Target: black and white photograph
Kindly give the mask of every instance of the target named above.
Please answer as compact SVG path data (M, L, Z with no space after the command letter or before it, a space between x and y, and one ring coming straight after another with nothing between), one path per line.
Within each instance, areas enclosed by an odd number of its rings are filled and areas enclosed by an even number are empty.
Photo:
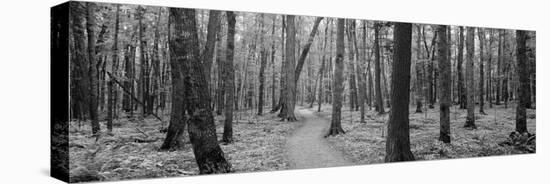
M536 153L536 31L453 25L430 24L324 17L137 5L72 1L62 5L68 17L52 16L52 44L68 44L68 120L52 130L52 163L59 162L53 171L68 175L68 182L110 181L180 176L333 167L396 162L451 159ZM64 137L54 131L68 131L68 135Z

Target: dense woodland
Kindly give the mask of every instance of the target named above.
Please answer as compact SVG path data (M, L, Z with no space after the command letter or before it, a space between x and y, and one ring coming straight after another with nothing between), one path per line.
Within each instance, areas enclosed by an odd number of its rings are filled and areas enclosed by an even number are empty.
M71 181L86 181L235 172L246 172L298 168L287 153L286 142L313 117L324 117L312 122L327 122L319 140L325 139L354 164L466 157L535 152L534 144L536 96L535 32L531 31L332 18L129 5L72 2L70 23L71 151ZM431 141L418 141L421 134ZM373 149L355 145L378 146ZM499 141L485 144L481 141Z

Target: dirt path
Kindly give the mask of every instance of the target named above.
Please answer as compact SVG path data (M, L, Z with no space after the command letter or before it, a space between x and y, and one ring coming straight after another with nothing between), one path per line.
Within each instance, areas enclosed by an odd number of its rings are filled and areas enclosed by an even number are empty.
M287 140L288 157L289 157L291 167L297 169L312 168L329 167L351 165L353 164L344 158L343 154L338 151L331 148L328 143L323 137L326 133L330 125L329 121L321 118L313 114L311 110L299 107L297 113L301 116L300 120L304 124L296 130Z

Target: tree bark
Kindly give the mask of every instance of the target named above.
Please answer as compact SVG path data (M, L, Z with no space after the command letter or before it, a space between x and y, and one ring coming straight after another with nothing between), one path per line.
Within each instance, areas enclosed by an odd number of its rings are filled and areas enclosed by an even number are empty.
M415 98L416 104L416 108L415 112L418 113L422 113L422 100L424 87L422 82L423 78L422 71L424 63L422 62L422 58L421 51L422 53L421 44L421 32L420 27L416 27L418 28L417 32L417 36L416 43L417 44L416 51L416 55L417 59L415 64L416 82Z
M225 83L225 101L226 99L224 111L225 117L224 126L223 137L222 141L226 143L230 143L234 140L232 136L233 132L232 129L234 100L235 82L234 83L235 78L233 62L234 56L234 48L236 16L233 11L227 11L226 14L228 24L227 43L226 49L225 68L225 73L224 77Z
M114 90L114 82L110 78L108 85L108 107L107 128L109 132L112 132L113 124L114 110L116 107L116 94ZM119 20L119 15L120 5L116 5L115 20L114 36L113 45L113 51L112 60L111 71L116 74L116 72L118 64L118 42Z
M517 93L518 93L519 101L516 108L516 128L515 128L517 132L522 133L527 132L526 117L526 110L529 100L529 91L526 90L529 88L529 82L528 59L526 53L526 47L527 31L517 30L516 33L516 46L517 52L516 56L517 60L517 73L519 80L519 85Z
M464 28L461 26L459 26L458 50L457 59L457 73L458 77L457 86L459 101L459 108L461 109L465 109L466 107L465 98L466 98L463 81L464 81L462 67L463 63L464 33Z
M410 149L409 126L409 94L410 78L411 56L412 24L408 23L395 23L394 32L394 61L392 64L391 93L391 99L390 101L392 109L389 114L388 127L388 135L386 141L386 151L385 162L389 162L410 161L415 159Z
M170 55L173 60L181 65L181 72L184 86L183 107L185 114L181 114L188 117L188 131L194 154L199 170L200 174L223 173L231 172L231 166L224 157L224 154L218 143L212 110L210 105L211 99L209 93L206 93L209 87L204 74L204 69L201 65L201 61L197 28L195 14L195 10L191 9L177 8L170 8L170 15L169 20L173 29L170 41Z
M320 112L321 112L321 107L324 100L323 93L325 89L324 88L324 81L325 77L324 76L326 61L326 50L328 34L328 28L330 23L328 18L327 20L326 18L326 24L324 32L325 33L324 38L323 47L323 51L321 67L319 73L319 82L318 103L318 107L317 111Z
M285 98L283 101L283 107L285 111L284 115L281 118L288 121L297 121L297 120L294 114L294 110L296 99L296 82L297 82L295 74L295 70L294 66L296 65L295 55L296 35L295 23L294 20L295 16L291 15L286 15L286 22L287 20L286 30L287 36L286 34L285 56L286 54L285 61L285 94Z
M89 84L89 114L91 121L92 133L95 134L99 133L100 129L98 117L98 100L97 96L98 82L97 74L98 74L97 68L97 64L95 48L95 40L96 42L94 30L95 22L95 3L87 2L86 5L86 25L88 40L88 45L89 79L90 80Z
M210 76L214 55L215 46L216 40L216 36L218 35L218 31L220 26L220 22L219 19L221 12L216 10L210 10L209 13L209 17L207 31L205 47L202 54L203 65L204 67L205 78L208 83L210 83L211 79L211 74Z
M467 109L467 113L466 122L464 126L465 128L476 129L474 111L475 104L474 85L475 87L474 80L474 70L473 72L474 64L473 62L474 58L474 41L475 31L473 27L467 27L466 44L466 82L467 90L466 92L467 96L465 100Z
M338 18L337 21L337 27L336 50L336 56L335 60L334 69L333 85L332 115L331 124L328 132L326 136L330 136L334 135L343 134L345 133L341 126L341 116L343 85L344 75L343 77L344 62L343 64L345 48L344 41L344 29L345 19Z
M480 57L479 68L479 107L480 105L479 112L480 114L487 115L484 111L484 63L485 57L484 52L485 36L485 32L483 28L478 28L479 46L479 52Z
M439 140L445 143L451 143L450 130L450 117L451 95L452 91L451 90L451 63L448 57L447 27L448 26L439 25L437 27L438 35L438 45L437 43L438 51L438 62L440 77L439 75L440 89L440 133Z
M264 25L264 16L265 15L261 14L261 24L260 33L262 33L262 35L260 35L260 42L261 46L260 55L260 61L259 82L259 87L258 106L258 110L257 115L261 116L263 112L264 102L265 74L265 70L267 63L267 48L265 47L264 40L264 34L265 34L263 29Z
M379 35L379 31L381 26L380 23L376 22L375 24L374 22L374 34L375 32L374 45L375 59L374 63L375 67L375 82L374 80L375 85L376 105L376 110L379 114L383 114L385 112L382 99L382 92L380 82L381 82L380 77L381 77L380 60L380 56Z

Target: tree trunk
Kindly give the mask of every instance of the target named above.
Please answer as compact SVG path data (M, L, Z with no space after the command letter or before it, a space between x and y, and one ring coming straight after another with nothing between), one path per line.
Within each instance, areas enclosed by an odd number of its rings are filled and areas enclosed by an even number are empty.
M91 120L92 133L95 134L99 133L100 127L98 117L98 108L97 110L98 102L97 94L98 84L98 80L97 75L98 73L97 68L97 64L95 48L95 40L96 42L94 30L95 22L95 3L87 2L86 5L86 25L88 40L88 46L89 78L90 82L89 83L89 116Z
M296 84L297 80L295 78L295 71L294 66L296 65L295 58L296 33L294 20L295 16L293 15L286 15L286 19L287 23L286 28L287 37L286 35L285 55L286 53L285 62L285 92L285 98L283 101L283 107L285 111L284 116L280 116L283 120L292 121L297 121L297 120L294 114L294 110L296 99Z
M234 56L234 48L236 16L233 11L227 11L226 13L228 25L228 29L226 46L225 71L224 79L225 81L225 106L224 111L225 117L224 126L223 137L222 141L226 143L231 143L233 140L232 134L233 134L232 128L233 116L233 111L235 84L235 78L233 62Z
M466 92L467 96L465 100L467 108L467 113L466 122L464 126L465 128L476 129L474 112L475 102L475 97L474 92L475 94L474 73L473 69L475 64L473 62L475 53L474 52L474 41L475 31L473 27L467 27L466 44L466 82L467 90Z
M224 157L224 154L218 143L212 111L210 104L210 94L205 92L209 91L208 83L205 78L204 67L201 66L198 35L195 14L195 10L191 9L175 8L170 8L170 15L169 19L173 29L170 41L170 52L171 58L181 66L181 73L183 81L184 91L183 102L184 116L188 116L188 131L194 154L199 170L200 174L223 173L231 172L231 167Z
M459 101L459 107L460 109L464 109L466 108L466 104L465 99L466 98L463 81L463 73L462 69L464 44L464 28L461 26L459 26L458 50L457 59L457 73L458 77L457 86Z
M440 85L439 84L440 90L440 133L439 140L445 143L451 143L450 132L450 117L451 95L452 91L451 90L451 63L448 57L448 53L447 30L447 26L440 25L437 26L438 36L438 45L437 43L438 51L438 61L440 77L439 79Z
M375 62L374 64L375 66L375 85L376 105L376 110L379 114L383 114L385 112L382 99L382 92L380 82L381 82L380 77L381 77L380 60L380 55L379 36L379 32L381 25L377 21L374 25L374 31L375 35L374 42Z
M258 110L257 115L261 116L263 112L264 102L265 74L265 70L267 63L267 48L265 47L264 40L264 29L263 31L264 23L264 16L262 13L261 18L261 24L260 33L262 33L262 35L260 35L260 42L261 46L260 55L260 61L259 82L259 87L258 106Z
M355 63L356 59L355 58L355 54L356 54L354 49L353 44L355 38L352 35L352 30L354 35L355 33L353 29L354 29L354 25L352 25L351 20L347 20L347 25L348 51L349 55L348 64L348 68L349 82L348 80L349 88L349 99L350 111L353 111L357 106L357 95L356 76Z
M528 95L529 82L528 59L526 53L526 47L527 31L516 30L516 43L517 55L516 53L517 61L517 73L519 80L519 87L517 93L518 93L519 101L516 108L516 126L515 130L520 133L527 132L526 117L526 113L527 103L529 102Z
M416 45L417 43L416 53L417 59L415 64L416 82L415 98L416 104L416 108L415 112L418 113L422 113L422 99L424 87L422 82L423 78L422 71L424 63L422 62L422 58L421 51L422 53L421 44L421 32L420 27L418 27L417 34Z
M360 112L360 122L362 123L366 123L365 120L365 108L366 92L366 88L364 70L365 70L364 63L366 59L366 37L364 34L362 38L363 44L361 50L364 52L360 52L358 47L355 29L356 29L356 24L355 20L351 20L351 25L350 34L353 41L353 47L357 56L358 59L356 59L357 69L356 71L358 87L358 91L357 95L358 99L358 105ZM363 27L365 26L367 25L363 25Z
M345 19L338 18L337 21L337 27L336 50L336 55L334 67L333 87L332 98L333 98L332 103L332 116L330 128L328 134L325 136L330 136L334 135L343 134L345 133L341 126L341 114L342 102L343 88L344 88L343 84L344 76L343 77L344 62L343 64L345 48L344 41L344 29Z
M480 57L479 68L479 113L485 115L487 114L484 111L484 59L485 61L484 52L485 36L485 32L483 28L478 28L479 46Z
M386 140L386 151L385 162L389 162L410 161L415 159L410 149L409 126L409 94L410 78L411 56L412 24L408 23L395 23L394 34L394 61L392 64L391 93L391 98L390 103L392 108L389 115L388 125L387 129L388 133Z
M204 70L206 81L210 83L211 79L211 74L210 76L214 55L214 53L217 33L219 29L220 25L219 17L220 17L221 12L216 10L210 10L209 13L209 17L207 30L206 41L205 47L202 54L203 59L202 57L203 62Z
M498 33L498 53L497 60L496 77L495 75L496 81L496 86L495 90L496 92L495 101L495 105L500 105L501 95L501 75L503 55L503 30L499 30Z

